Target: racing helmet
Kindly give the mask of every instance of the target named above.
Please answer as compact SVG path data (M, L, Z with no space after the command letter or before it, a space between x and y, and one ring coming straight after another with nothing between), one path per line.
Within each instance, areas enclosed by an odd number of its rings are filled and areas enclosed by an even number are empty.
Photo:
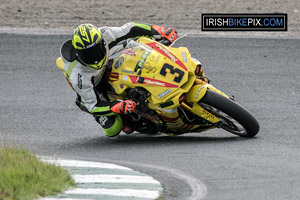
M72 40L72 44L75 49L78 60L83 64L87 66L97 70L101 68L103 66L106 59L106 52L105 45L100 32L99 31L94 25L88 24L80 24L74 31L74 32Z

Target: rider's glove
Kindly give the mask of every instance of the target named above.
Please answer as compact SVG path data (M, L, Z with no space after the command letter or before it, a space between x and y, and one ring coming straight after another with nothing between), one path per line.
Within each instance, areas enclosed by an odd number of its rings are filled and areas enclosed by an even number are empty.
M172 43L176 40L178 35L176 30L175 29L171 27L167 28L158 26L157 25L153 25L152 28L161 35L162 39L166 39L171 43Z
M118 113L118 114L122 113L124 114L128 114L135 111L136 105L137 104L133 101L129 100L123 100L125 101L121 101L117 103L110 108L114 113Z

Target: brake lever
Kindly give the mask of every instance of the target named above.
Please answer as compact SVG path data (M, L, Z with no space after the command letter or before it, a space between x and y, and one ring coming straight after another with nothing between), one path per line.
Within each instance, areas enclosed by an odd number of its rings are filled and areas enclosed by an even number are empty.
M176 39L169 47L171 47L179 40L187 36L186 34L185 34L181 36Z

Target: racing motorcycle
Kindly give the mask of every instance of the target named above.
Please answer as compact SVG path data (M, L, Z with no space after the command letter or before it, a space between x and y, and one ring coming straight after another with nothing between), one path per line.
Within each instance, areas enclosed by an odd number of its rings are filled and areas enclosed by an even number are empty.
M201 62L191 57L189 50L185 47L181 47L175 48L147 38L142 38L135 40L131 40L127 45L125 49L115 54L110 57L107 66L108 70L106 77L111 88L108 92L108 96L111 101L119 99L120 100L130 99L137 103L136 111L130 115L122 116L122 119L129 123L134 130L141 133L155 134L159 132L171 135L176 135L194 132L200 132L215 128L220 128L242 137L253 137L259 132L259 125L256 119L245 109L237 103L230 97L210 84L210 80L206 77L198 76L201 66ZM57 62L57 66L63 70L63 63L61 59L61 62Z

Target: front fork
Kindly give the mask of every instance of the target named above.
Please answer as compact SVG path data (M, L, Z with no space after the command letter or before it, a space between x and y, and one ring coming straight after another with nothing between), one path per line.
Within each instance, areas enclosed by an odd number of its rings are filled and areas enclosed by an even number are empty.
M218 117L201 107L198 103L204 96L206 92L208 89L218 93L226 97L226 98L230 98L227 95L216 88L209 84L205 81L198 78L196 78L194 84L188 93L186 97L186 103L184 102L181 103L181 107L186 110L187 110L204 119L212 123L212 124L216 124L221 121Z

